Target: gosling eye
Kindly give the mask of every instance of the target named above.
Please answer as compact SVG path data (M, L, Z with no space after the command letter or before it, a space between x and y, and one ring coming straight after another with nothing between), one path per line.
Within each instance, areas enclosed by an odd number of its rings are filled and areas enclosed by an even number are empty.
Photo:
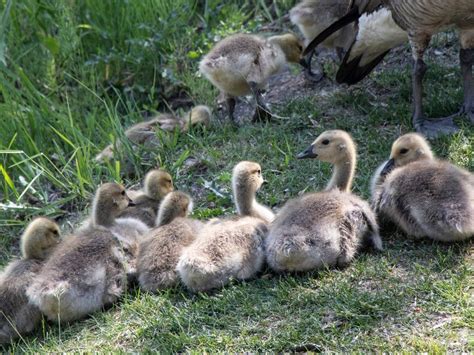
M124 189L121 193L122 197L123 196L125 195L125 191Z
M261 169L257 170L257 174L260 175L261 174L261 170L259 170Z
M59 234L57 230L54 230L53 233L54 235L58 235Z
M406 148L402 148L399 153L401 154L405 154L410 150Z
M321 143L324 145L328 145L329 144L329 140L327 139L323 140Z

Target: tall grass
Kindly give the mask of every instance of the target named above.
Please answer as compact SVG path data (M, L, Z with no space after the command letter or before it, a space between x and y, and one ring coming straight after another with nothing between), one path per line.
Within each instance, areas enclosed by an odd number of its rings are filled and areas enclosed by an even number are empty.
M38 213L59 216L88 196L101 180L121 180L123 169L118 161L105 166L93 164L93 157L103 146L123 137L124 127L141 120L146 113L173 108L173 99L180 96L189 104L209 101L212 96L209 85L196 77L197 63L201 55L206 52L215 40L232 32L247 30L256 30L261 22L280 16L285 6L291 6L291 2L261 1L227 1L152 0L136 1L119 0L101 1L10 0L2 2L0 53L0 93L0 177L0 192L3 208L0 224L12 224L19 217ZM138 179L149 166L142 166L139 155L129 149L125 151ZM162 160L159 154L155 157L158 163Z

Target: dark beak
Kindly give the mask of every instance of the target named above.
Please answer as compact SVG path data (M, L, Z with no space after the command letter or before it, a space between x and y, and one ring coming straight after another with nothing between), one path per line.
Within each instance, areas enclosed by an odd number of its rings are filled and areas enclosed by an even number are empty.
M316 155L313 151L313 145L310 145L306 150L302 152L297 155L297 159L315 158L317 157L317 153Z
M307 62L306 58L301 58L299 62L299 63L303 68L307 69L308 67L308 60Z
M129 198L128 201L128 207L136 206L136 202L135 204L134 201Z
M394 159L390 159L385 165L380 174L381 176L385 176L393 170L395 166L395 162Z

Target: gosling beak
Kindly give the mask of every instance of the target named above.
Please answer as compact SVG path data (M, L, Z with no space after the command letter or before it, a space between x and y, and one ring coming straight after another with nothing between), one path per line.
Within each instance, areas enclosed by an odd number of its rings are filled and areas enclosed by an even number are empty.
M318 155L313 152L313 145L310 145L306 150L300 153L296 156L298 160L299 159L314 158L316 158Z
M388 160L381 172L380 174L381 176L385 176L393 170L395 166L395 162L394 159L389 159L391 160Z
M128 207L136 206L136 203L132 200L129 198L128 199Z
M308 60L307 62L306 58L302 57L299 62L299 63L303 68L307 69L308 67Z

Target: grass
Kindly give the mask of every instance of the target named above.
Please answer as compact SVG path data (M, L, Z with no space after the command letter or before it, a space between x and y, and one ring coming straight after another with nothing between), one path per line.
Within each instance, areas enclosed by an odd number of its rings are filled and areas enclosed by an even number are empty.
M185 14L175 13L179 2L155 1L124 8L126 2L116 1L105 4L89 1L73 4L50 1L12 2L10 22L3 26L6 65L2 66L0 109L3 118L0 122L0 193L3 208L0 213L0 264L6 264L18 251L18 237L25 223L35 215L54 216L67 231L88 212L88 202L99 181L120 180L129 186L137 183L150 167L159 164L171 171L178 189L190 192L195 200L194 217L202 219L234 212L231 196L230 171L238 161L248 159L260 162L268 184L258 193L259 200L277 209L288 199L304 192L322 189L332 173L328 164L293 159L324 129L347 129L358 144L359 161L353 191L368 199L371 172L389 155L391 142L401 134L410 131L410 66L402 61L410 55L406 49L393 56L403 62L392 66L389 61L367 80L351 88L335 88L323 97L317 89L312 96L290 97L272 108L281 119L271 123L249 124L236 129L223 119L215 119L211 128L163 137L162 147L143 158L142 152L124 151L133 161L133 175L125 176L119 160L103 167L90 161L100 149L122 135L125 127L153 111L175 109L176 98L213 106L217 92L195 72L198 59L216 39L242 29L255 31L285 12L292 2L247 2L196 1ZM46 325L4 350L18 352L115 351L207 352L224 351L293 351L305 346L316 351L373 351L474 352L472 299L473 271L473 242L449 245L425 241L413 242L397 231L383 231L385 251L379 255L363 254L345 270L329 270L316 273L276 276L264 270L263 277L244 283L234 283L213 293L192 295L180 286L152 296L134 289L115 307L69 326ZM429 52L425 105L429 116L442 116L454 112L463 99L453 40L444 36L434 45L447 53L444 61ZM461 132L432 142L436 154L472 171L474 167L474 128L460 118ZM164 43L145 44L161 33L172 33ZM119 25L110 13L127 14Z

